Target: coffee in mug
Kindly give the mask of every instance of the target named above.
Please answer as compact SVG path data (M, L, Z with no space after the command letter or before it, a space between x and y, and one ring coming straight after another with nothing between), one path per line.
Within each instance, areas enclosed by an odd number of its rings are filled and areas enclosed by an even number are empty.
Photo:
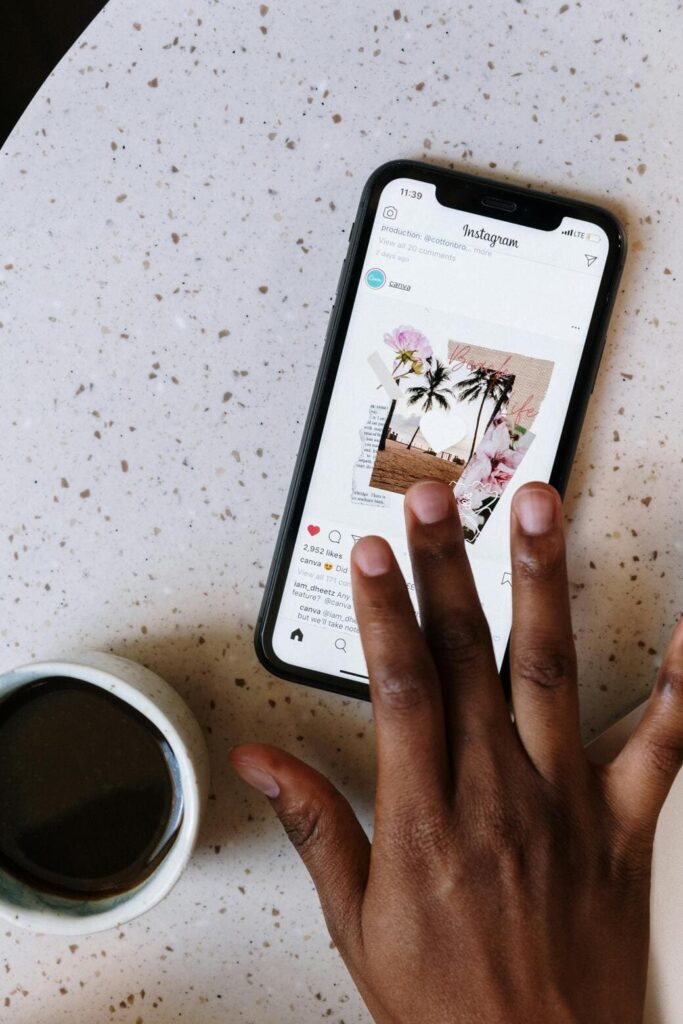
M66 658L36 662L0 674L0 919L38 932L78 936L118 926L148 910L170 892L184 870L194 848L209 787L208 753L199 725L184 701L164 680L140 664L109 654L89 651Z
M95 899L122 893L139 885L154 871L175 841L182 821L182 794L176 757L160 730L133 707L100 687L70 677L49 677L30 682L0 703L0 867L36 889L75 899Z

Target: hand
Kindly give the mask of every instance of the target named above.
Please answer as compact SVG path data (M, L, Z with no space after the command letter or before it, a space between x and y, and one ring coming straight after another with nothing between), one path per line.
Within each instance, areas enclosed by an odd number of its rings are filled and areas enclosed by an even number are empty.
M580 739L575 654L571 629L560 499L551 487L534 482L516 493L511 514L513 605L511 676L514 722L503 696L487 626L473 582L453 494L445 485L429 482L413 486L406 497L406 524L423 628L418 626L403 578L387 543L371 536L354 545L352 560L355 607L370 677L377 736L378 777L372 846L349 805L325 778L285 752L256 744L233 749L231 763L242 777L268 796L316 884L329 930L376 1022L385 1024L641 1024L646 980L651 849L658 814L683 758L683 624L677 627L643 721L615 762L601 768L588 763Z

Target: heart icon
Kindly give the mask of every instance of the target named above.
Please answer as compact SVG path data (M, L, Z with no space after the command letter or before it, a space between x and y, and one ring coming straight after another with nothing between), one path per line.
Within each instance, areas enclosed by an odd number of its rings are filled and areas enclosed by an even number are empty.
M454 410L445 411L440 409L433 409L423 415L420 421L420 431L430 448L438 453L457 444L464 439L467 433L467 425L460 415Z
M311 536L317 535L320 531L320 527L316 525L310 524L307 526L307 530Z

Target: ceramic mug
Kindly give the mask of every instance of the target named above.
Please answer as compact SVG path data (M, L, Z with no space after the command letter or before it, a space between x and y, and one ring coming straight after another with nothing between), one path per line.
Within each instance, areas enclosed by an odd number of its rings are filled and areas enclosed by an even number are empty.
M193 851L209 789L209 765L207 748L199 725L184 701L163 679L138 663L103 652L84 652L64 659L35 662L0 674L0 702L25 684L49 677L69 677L100 687L128 704L149 720L163 734L175 757L179 774L174 783L180 788L183 804L183 817L178 834L161 863L137 887L114 896L87 900L71 899L40 891L0 869L0 919L35 932L69 935L83 935L119 926L148 910L167 895L181 875Z

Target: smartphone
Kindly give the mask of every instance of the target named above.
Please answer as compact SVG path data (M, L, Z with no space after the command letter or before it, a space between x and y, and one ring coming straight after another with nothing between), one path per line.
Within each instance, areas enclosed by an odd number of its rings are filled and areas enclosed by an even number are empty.
M468 554L504 681L511 621L509 514L513 492L527 480L546 480L563 492L598 367L625 255L625 235L616 217L597 206L406 160L382 165L366 183L351 234L299 455L256 630L256 649L263 666L282 678L368 699L368 675L353 609L348 558L358 537L379 534L391 543L417 609L404 528L403 495L414 481L434 478L451 485L457 501Z

